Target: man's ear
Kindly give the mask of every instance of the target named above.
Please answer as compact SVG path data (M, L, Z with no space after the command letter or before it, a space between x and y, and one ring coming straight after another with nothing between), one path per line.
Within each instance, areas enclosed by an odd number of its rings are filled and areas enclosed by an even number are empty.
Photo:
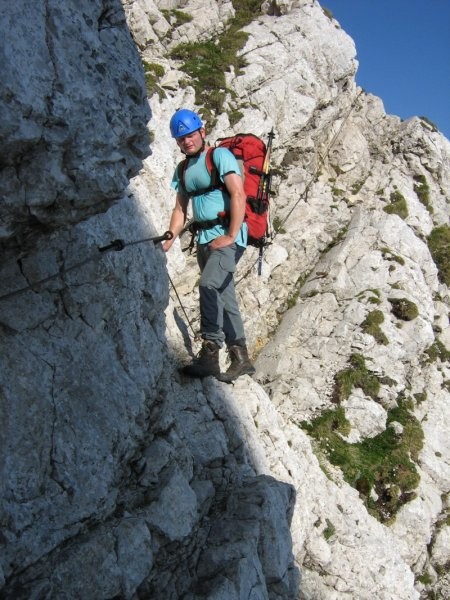
M206 132L205 127L201 127L200 130L199 130L203 141L204 139L205 141L206 136Z

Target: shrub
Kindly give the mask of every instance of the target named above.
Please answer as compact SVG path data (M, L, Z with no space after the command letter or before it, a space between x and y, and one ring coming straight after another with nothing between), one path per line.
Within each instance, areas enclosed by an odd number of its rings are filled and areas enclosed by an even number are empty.
M421 116L419 117L422 122L422 124L424 123L430 126L431 130L434 132L438 132L438 127L428 118L424 116Z
M364 332L372 335L379 344L387 345L389 341L387 337L381 329L380 325L384 320L384 313L380 310L374 310L369 312L366 318L361 325Z
M414 184L414 189L420 201L426 208L430 214L433 214L433 208L430 202L430 189L427 182L425 175L415 175L413 180L417 183Z
M419 314L419 312L416 304L404 298L387 298L391 305L391 312L398 318L405 321L410 321L416 318Z
M247 64L244 58L238 56L238 52L245 44L249 35L241 31L243 27L250 23L261 10L260 2L256 0L234 0L235 16L223 33L213 39L178 45L171 51L171 57L183 61L181 69L191 77L196 96L196 104L205 106L204 116L211 126L215 121L215 114L222 110L227 90L226 86L225 73L232 66L236 74L240 73L243 67Z
M156 93L161 97L164 93L160 86L158 84L159 80L164 76L165 72L164 67L156 63L150 63L143 59L143 64L144 72L147 94L149 97Z
M401 423L403 430L402 435L397 435L392 427L388 427L385 431L374 437L366 439L359 443L350 444L341 437L348 434L350 427L342 407L325 411L310 423L302 423L301 427L317 440L321 451L325 453L332 464L340 467L347 482L358 490L370 513L382 522L391 521L401 506L415 497L413 490L417 487L420 479L414 463L423 444L423 432L419 422L410 412L410 403L400 396L397 407L388 412L388 424L394 421ZM371 493L372 489L377 493L377 499L373 500Z
M438 276L440 281L450 287L450 225L442 225L444 226L437 227L432 231L427 241L429 249L438 269Z
M335 382L332 401L338 404L349 397L351 392L354 387L362 389L366 395L376 399L378 395L380 386L378 378L367 370L364 357L356 353L351 355L350 360L351 367L338 372L335 376L334 381Z
M396 214L402 218L402 219L406 219L408 216L408 211L406 201L403 195L397 190L396 190L390 194L390 204L384 207L383 209L386 213L391 214Z

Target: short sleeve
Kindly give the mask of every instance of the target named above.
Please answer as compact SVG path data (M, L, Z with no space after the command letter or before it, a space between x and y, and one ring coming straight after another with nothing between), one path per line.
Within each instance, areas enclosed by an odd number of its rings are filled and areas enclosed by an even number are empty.
M214 156L213 154L214 163L217 169L220 178L223 183L224 179L224 176L230 173L235 173L241 176L241 171L237 161L233 154L226 148L219 148L214 149Z
M181 182L179 175L179 171L181 163L179 163L176 168L173 175L171 183L171 188L175 190L178 193L187 198L188 196L182 187Z

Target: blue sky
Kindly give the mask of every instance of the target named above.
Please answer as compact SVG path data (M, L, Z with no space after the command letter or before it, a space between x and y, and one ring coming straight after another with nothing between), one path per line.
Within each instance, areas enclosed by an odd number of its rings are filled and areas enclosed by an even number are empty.
M321 6L330 10L343 29L350 35L355 42L359 64L356 80L359 86L382 99L386 112L405 119L414 116L424 116L431 120L446 137L450 140L450 0L319 0Z

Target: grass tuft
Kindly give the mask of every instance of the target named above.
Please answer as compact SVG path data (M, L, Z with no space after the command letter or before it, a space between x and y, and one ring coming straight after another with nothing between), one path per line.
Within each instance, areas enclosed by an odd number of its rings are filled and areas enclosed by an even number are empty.
M307 431L318 443L320 448L332 464L340 467L347 482L358 490L370 513L382 522L391 522L401 506L415 497L414 491L420 480L414 463L417 459L423 444L423 432L419 422L411 412L412 403L401 397L398 400L398 406L388 412L388 424L394 421L399 423L404 427L401 435L396 434L393 428L388 426L386 430L375 437L366 439L359 443L351 444L345 441L342 436L348 434L350 427L342 407L325 411L310 423L302 423L301 427Z
M192 78L192 84L195 90L196 104L204 107L203 116L210 126L214 125L217 114L223 110L228 90L226 85L225 72L229 72L232 66L238 76L247 63L238 53L244 46L249 36L241 29L249 24L261 11L261 3L256 0L234 0L235 16L230 22L225 32L213 39L178 45L171 51L171 57L183 62L181 69ZM238 117L235 112L234 118Z
M420 201L426 208L431 215L434 213L433 208L430 202L430 189L425 176L423 175L415 175L414 178L414 189Z
M388 345L389 341L387 337L381 329L380 326L384 321L384 313L380 310L374 310L369 312L366 318L361 325L364 332L372 335L379 344Z
M387 298L391 305L391 312L399 319L406 321L410 321L416 318L419 314L418 308L416 304L404 298Z
M438 269L438 276L440 281L450 287L450 225L444 225L434 228L427 240L429 249Z
M159 85L159 80L164 76L165 72L164 67L157 63L150 63L144 59L141 64L143 64L146 87L148 97L150 97L157 92L160 98L164 97L164 92Z
M383 208L384 212L391 214L396 214L402 218L402 219L406 219L409 215L406 201L403 195L397 190L396 190L390 194L390 204Z
M376 400L380 387L380 383L377 377L368 371L366 366L364 357L356 353L351 355L350 360L350 367L340 371L335 375L334 382L335 384L332 399L334 403L339 404L349 397L353 388L361 388L365 394Z

